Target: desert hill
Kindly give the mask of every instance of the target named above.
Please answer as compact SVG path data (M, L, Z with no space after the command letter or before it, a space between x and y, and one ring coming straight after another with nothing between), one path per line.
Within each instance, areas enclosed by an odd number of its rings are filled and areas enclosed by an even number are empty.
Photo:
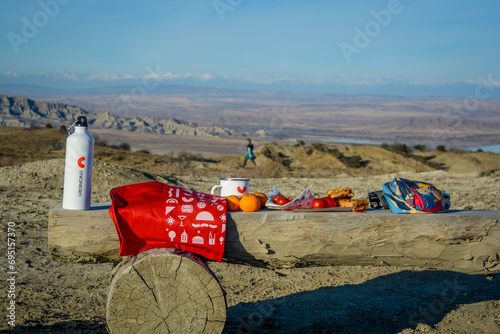
M206 157L201 154L188 151L164 154L153 154L146 150L133 151L127 142L117 145L111 145L96 140L95 160L143 170L147 172L165 173L175 175L231 176L270 177L329 177L372 176L405 171L414 172L422 172L445 171L453 173L481 173L500 168L500 154L485 152L471 152L451 150L442 152L434 150L415 151L405 146L403 153L397 145L383 147L357 145L347 146L324 145L319 143L287 145L264 142L258 144L255 150L257 167L250 163L244 168L240 167L243 161L243 154ZM0 166L9 166L23 164L28 162L56 158L64 158L66 133L58 129L27 129L16 127L0 127Z
M480 173L500 169L500 154L485 152L471 152L456 150L451 150L443 152L435 150L430 150L422 152L410 149L409 154L397 151L398 145L390 145L386 148L362 145L340 146L328 146L318 143L314 143L310 146L288 145L280 145L272 143L262 145L255 150L258 154L257 165L257 171L265 172L259 176L266 176L267 171L273 171L271 177L293 176L298 177L342 177L346 176L365 177L406 171L419 172Z
M274 270L227 263L209 262L210 268L217 276L227 295L228 312L224 334L240 332L242 320L252 324L251 331L261 333L331 333L332 328L341 333L350 333L354 327L361 333L400 333L404 334L433 333L498 333L498 315L500 296L500 276L486 278L482 275L471 275L447 271L384 265L378 266L330 266L280 269ZM16 326L14 330L5 321L0 323L0 332L39 333L106 333L106 301L112 264L83 264L54 261L51 257L48 240L48 211L62 202L64 158L36 160L19 166L0 167L0 207L3 221L15 223L17 281L21 288L16 296ZM315 195L323 196L329 189L350 186L360 198L397 176L431 182L445 189L452 197L452 210L498 210L500 197L500 171L481 175L477 173L457 174L430 171L421 173L401 172L368 177L354 177L344 176L320 178L251 178L252 191L269 192L275 184L284 193L295 196L308 186ZM114 187L153 180L208 193L220 176L156 174L96 161L94 167L92 202L99 203L110 201L109 192ZM290 154L295 148L283 146L283 152ZM120 151L124 158L122 162L133 153ZM261 154L269 153L263 146ZM375 230L373 239L380 238ZM248 174L254 169L242 170ZM279 147L268 148L272 152Z
M199 126L195 123L184 121L175 118L143 117L119 117L109 112L99 113L92 113L78 107L60 103L56 103L37 101L22 97L9 97L5 95L0 95L0 125L5 126L29 127L36 126L45 126L49 124L54 127L59 127L62 125L68 127L81 115L86 116L90 125L96 129L121 130L129 132L163 134L171 134L184 136L207 137L224 137L231 136L234 132L224 128L216 126Z

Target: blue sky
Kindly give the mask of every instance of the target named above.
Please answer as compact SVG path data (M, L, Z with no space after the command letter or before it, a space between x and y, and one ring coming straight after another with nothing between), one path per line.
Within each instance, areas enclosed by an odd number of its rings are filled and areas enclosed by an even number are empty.
M441 84L476 81L479 76L490 76L498 83L500 79L500 2L496 0L474 1L448 0L321 1L217 0L162 1L43 0L35 1L3 0L0 15L0 73L12 72L25 75L67 71L81 75L104 74L141 76L147 73L146 67L159 67L162 72L204 74L260 80L291 78L313 82L340 80L350 83L405 82L424 84ZM345 53L346 44L357 50L347 57ZM38 31L29 30L24 26L33 24ZM355 37L361 31L365 38Z

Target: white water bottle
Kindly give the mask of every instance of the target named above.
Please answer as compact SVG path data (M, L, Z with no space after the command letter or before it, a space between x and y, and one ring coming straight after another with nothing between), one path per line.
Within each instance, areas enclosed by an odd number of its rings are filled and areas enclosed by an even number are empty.
M94 147L94 139L88 132L88 126L86 116L79 116L74 124L69 127L68 132L74 127L74 132L69 135L66 142L65 170L64 179L63 202L63 208L73 210L89 210L91 201L91 191Z

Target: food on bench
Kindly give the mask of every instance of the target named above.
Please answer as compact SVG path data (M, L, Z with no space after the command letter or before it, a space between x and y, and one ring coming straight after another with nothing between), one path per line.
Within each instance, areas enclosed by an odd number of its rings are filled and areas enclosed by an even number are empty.
M260 201L259 197L258 197L253 194L246 194L242 195L239 203L240 209L245 212L254 212L259 210L260 208Z
M343 188L337 188L329 191L326 196L336 199L349 199L353 197L355 195L354 194L351 188L347 187Z
M279 205L284 205L292 201L293 199L291 196L287 198L281 194L276 194L272 199L273 203Z
M278 197L276 201L276 204L280 205L284 205L290 202L289 201L287 198L286 198L282 196L280 197Z
M265 194L257 192L256 193L252 193L259 198L260 202L260 209L266 208L265 207L265 205L268 199L268 198Z
M369 206L369 200L367 199L358 199L353 201L355 201L354 209L351 211L355 211L358 212L366 210Z
M278 197L279 198L284 196L280 194L277 194L273 196L272 201L274 204L277 204Z
M315 198L312 202L312 208L315 209L321 209L326 208L326 203L324 199L322 198Z
M336 207L337 205L334 199L330 197L327 196L323 198L326 204L326 206L327 208Z
M268 198L265 194L261 193L251 193L240 196L234 195L226 196L227 210L230 211L237 211L241 209L243 211L252 212L264 208ZM256 203L255 198L258 200L259 206L257 209L254 207L253 203ZM251 199L246 199L242 202L243 198L247 195L252 195ZM242 204L245 207L246 208L242 208Z
M353 199L354 193L351 188L347 187L343 188L338 188L331 190L327 193L326 198L330 198L334 199L337 207L350 207L354 208L351 211L359 212L367 209L369 205L368 199Z
M337 199L334 201L336 201L339 207L353 207L353 211L358 211L356 212L362 211L368 208L370 202L366 199Z
M349 199L335 199L336 202L338 207L354 207L355 205L355 200Z
M239 202L240 204L240 199L238 196L234 195L231 195L226 197L227 209L229 211L235 211L239 210L240 207Z

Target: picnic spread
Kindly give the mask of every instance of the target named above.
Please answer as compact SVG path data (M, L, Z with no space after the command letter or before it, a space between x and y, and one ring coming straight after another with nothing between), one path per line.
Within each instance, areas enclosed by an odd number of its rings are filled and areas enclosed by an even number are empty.
M370 204L369 198L353 199L355 195L350 187L336 188L329 191L322 197L316 197L308 187L294 198L283 196L275 185L268 196L261 193L249 193L249 179L245 179L244 188L231 186L231 181L241 185L242 179L223 178L226 188L221 189L221 193L231 194L227 196L218 196L173 186L154 181L123 186L111 190L110 195L112 202L109 213L114 223L120 242L119 256L136 255L145 250L157 248L171 248L183 251L188 251L204 257L209 260L222 261L224 250L227 214L228 210L236 211L240 210L254 212L264 208L273 210L294 211L361 212L367 210ZM451 205L450 197L444 190L432 184L400 178L396 178L382 186L382 192L377 194L384 200L384 208L390 208L392 213L424 213L447 212ZM228 205L229 201L237 201L236 206ZM228 189L235 191L232 195Z
M436 270L444 270L473 274L492 275L500 273L500 242L500 210L450 210L450 197L441 190L423 182L395 179L392 187L373 191L366 199L346 186L331 189L327 194L315 195L307 188L294 198L274 187L267 195L251 193L247 184L234 187L241 195L216 196L155 182L150 182L116 188L111 191L112 203L93 204L90 210L66 210L61 205L49 211L49 247L54 260L88 263L120 261L113 271L106 306L106 321L110 333L135 332L147 332L152 328L174 329L178 331L221 333L227 314L224 292L205 260L209 259L274 269L324 265L339 266L362 265L415 267ZM240 200L241 209L230 203L233 211L229 210L229 199ZM322 200L324 207L314 205L314 200ZM358 202L364 206L362 210L355 210ZM261 209L260 198L265 198L265 205ZM387 203L395 201L394 211ZM156 308L162 313L148 312Z

